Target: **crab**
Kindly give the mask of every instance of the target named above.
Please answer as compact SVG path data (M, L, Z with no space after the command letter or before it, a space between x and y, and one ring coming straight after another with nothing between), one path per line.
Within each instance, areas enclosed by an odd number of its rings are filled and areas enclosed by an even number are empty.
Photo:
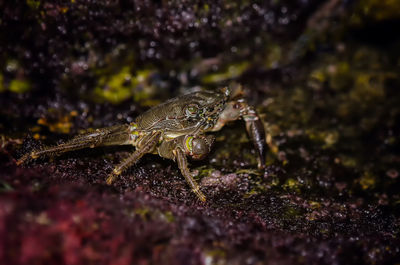
M181 172L189 185L200 201L205 202L207 198L200 189L188 167L187 157L194 159L203 159L210 151L215 139L214 135L209 135L205 133L218 131L228 122L240 119L245 121L247 131L257 152L258 168L264 168L266 144L263 124L253 107L248 104L240 95L233 95L227 87L217 91L200 91L176 97L152 108L137 117L132 123L97 129L92 132L79 135L64 143L54 146L32 151L26 154L17 161L18 166L29 160L36 159L43 156L53 157L69 151L102 146L117 145L132 145L136 148L133 153L114 168L105 182L110 185L125 170L137 162L144 155L149 153L156 154L162 157L176 161Z

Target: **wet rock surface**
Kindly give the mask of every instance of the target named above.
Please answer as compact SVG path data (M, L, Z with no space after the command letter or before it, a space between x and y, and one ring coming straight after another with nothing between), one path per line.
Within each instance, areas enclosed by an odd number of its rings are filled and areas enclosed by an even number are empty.
M400 261L399 224L400 99L399 88L400 40L393 29L400 24L400 5L395 1L274 1L233 3L229 1L152 2L148 1L76 1L56 4L48 1L31 1L0 3L3 12L0 26L0 264L349 264L394 264ZM134 149L128 146L101 148L71 152L53 159L39 159L22 166L15 165L16 159L34 149L62 142L86 130L130 122L146 109L174 96L201 88L212 89L242 83L247 100L257 108L264 122L269 146L265 170L258 171L256 157L240 120L215 133L216 142L210 155L202 161L191 161L191 168L199 174L196 178L208 200L205 204L199 202L186 183L175 163L153 155L147 155L127 171L110 187L104 181L114 166Z

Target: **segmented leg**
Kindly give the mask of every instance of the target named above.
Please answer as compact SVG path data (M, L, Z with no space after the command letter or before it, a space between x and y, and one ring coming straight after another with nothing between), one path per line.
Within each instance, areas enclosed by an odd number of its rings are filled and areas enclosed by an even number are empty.
M206 199L205 195L201 192L199 187L195 180L193 178L188 168L188 164L187 161L186 156L183 151L179 148L178 148L174 150L174 154L175 154L179 169L192 189L192 191L196 194L200 201L204 202L207 200Z
M98 146L115 145L120 145L125 144L129 141L130 137L130 132L129 125L118 125L112 127L97 129L93 132L79 135L70 140L65 143L55 146L33 151L25 155L17 161L17 166L29 160L38 158L42 156L46 156L53 157L61 154L67 152L81 149L86 148L93 148Z
M134 153L114 168L112 172L107 179L106 182L109 186L114 181L116 177L129 167L137 162L143 155L147 153L151 153L154 149L158 142L161 134L160 132L159 132L151 134L141 141L141 142L140 146L138 146Z

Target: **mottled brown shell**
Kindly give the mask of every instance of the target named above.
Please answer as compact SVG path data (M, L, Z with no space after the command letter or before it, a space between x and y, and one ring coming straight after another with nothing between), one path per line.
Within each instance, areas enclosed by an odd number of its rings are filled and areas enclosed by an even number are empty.
M167 101L153 108L139 116L135 121L138 131L163 131L165 135L172 137L189 134L197 134L203 130L207 124L213 123L214 124L219 114L223 110L226 100L226 96L222 93L206 91L202 91L180 96Z

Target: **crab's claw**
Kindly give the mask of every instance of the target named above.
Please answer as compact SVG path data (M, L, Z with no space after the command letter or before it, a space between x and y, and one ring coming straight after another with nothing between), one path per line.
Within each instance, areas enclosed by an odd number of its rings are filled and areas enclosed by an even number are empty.
M265 167L266 148L265 133L264 127L262 121L253 107L249 105L246 101L242 99L238 99L233 101L227 102L223 111L222 111L216 124L213 126L212 131L217 131L221 129L227 122L233 121L241 118L245 121L248 134L253 143L258 154L258 168L261 169Z
M258 168L262 170L265 166L266 149L265 132L263 124L261 120L255 111L255 110L250 107L245 115L243 115L243 118L246 124L246 129L249 135L250 139L251 139L258 154Z

